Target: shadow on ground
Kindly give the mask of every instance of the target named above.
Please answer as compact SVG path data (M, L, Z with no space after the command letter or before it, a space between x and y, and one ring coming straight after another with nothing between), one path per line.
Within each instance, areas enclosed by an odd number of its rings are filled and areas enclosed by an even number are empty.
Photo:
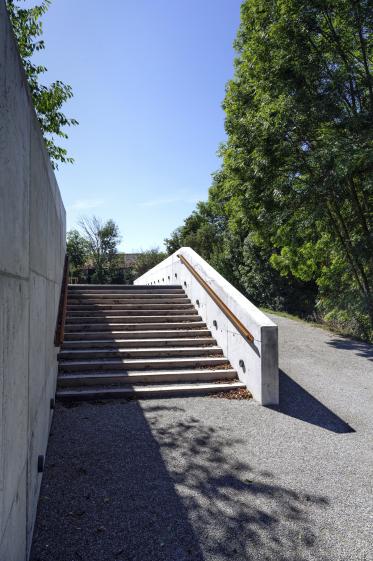
M279 369L280 397L280 405L269 407L274 410L289 416L333 432L342 434L356 432L353 428L308 392L283 371Z
M56 410L50 439L30 561L203 561L248 560L305 561L312 558L324 559L314 521L329 504L324 497L296 492L277 483L271 473L254 471L248 463L238 460L240 447L248 446L248 441L235 440L228 429L209 425L201 413L202 420L192 416L181 407L133 402L94 404L83 403L70 408L59 405Z
M369 361L373 361L373 345L368 343L364 343L364 342L346 338L334 338L327 342L328 345L337 349L348 350L353 352L360 357L365 358Z

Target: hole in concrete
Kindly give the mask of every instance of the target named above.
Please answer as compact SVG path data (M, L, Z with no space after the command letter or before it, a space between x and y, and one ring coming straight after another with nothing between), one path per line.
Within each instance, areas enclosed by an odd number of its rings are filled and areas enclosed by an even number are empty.
M44 468L44 455L40 455L38 456L37 467L38 473L42 473Z

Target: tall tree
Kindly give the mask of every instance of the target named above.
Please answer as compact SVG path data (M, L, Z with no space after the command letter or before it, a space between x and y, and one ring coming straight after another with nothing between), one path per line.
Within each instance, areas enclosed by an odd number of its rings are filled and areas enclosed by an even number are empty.
M373 13L371 1L347 0L314 1L296 0L248 0L243 4L240 30L236 43L237 53L235 77L229 84L225 101L228 140L222 151L224 170L228 177L224 189L226 194L232 195L229 205L239 204L250 229L270 238L276 249L270 261L282 274L291 274L302 280L315 280L319 286L321 307L333 296L335 307L362 316L366 314L372 327L373 319L372 200L373 141L372 50ZM337 293L344 295L339 301L335 300Z
M213 189L214 200L220 201L220 213L226 216L224 239L232 258L234 274L244 286L252 286L254 269L262 277L277 279L286 278L295 291L297 282L318 289L316 309L326 320L346 326L354 334L373 338L373 79L373 0L245 0L241 7L241 22L236 41L235 76L228 84L224 102L227 140L221 148L222 168Z
M89 249L89 256L92 261L92 265L95 270L93 281L100 283L110 282L112 276L116 275L118 266L117 255L117 247L121 239L118 226L110 219L104 222L94 215L92 218L85 217L80 220L79 224Z
M75 119L67 117L61 110L64 103L70 99L73 95L71 86L57 80L48 86L41 84L41 77L47 70L45 66L33 63L33 57L34 53L44 49L45 45L42 39L42 23L41 19L51 5L51 0L44 0L39 4L30 8L21 7L22 0L7 0L7 6L9 15L18 44L19 51L26 74L37 116L43 132L45 141L53 166L57 168L59 163L71 162L75 161L67 153L65 148L57 144L56 138L68 139L65 127L79 124Z

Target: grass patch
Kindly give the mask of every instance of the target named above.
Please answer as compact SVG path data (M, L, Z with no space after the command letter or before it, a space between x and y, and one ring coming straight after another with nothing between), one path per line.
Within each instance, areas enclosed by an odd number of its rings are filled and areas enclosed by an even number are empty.
M368 343L373 343L365 338L352 335L348 330L344 329L321 320L318 321L314 319L306 319L283 311L279 311L273 310L269 308L261 307L260 309L263 313L286 318L305 324L312 327L319 328L334 334L353 340Z
M308 320L305 319L295 315L282 311L273 310L269 308L267 308L261 307L260 309L263 313L268 314L270 314L294 320L303 323L319 327L325 326L325 324L320 324L314 321Z

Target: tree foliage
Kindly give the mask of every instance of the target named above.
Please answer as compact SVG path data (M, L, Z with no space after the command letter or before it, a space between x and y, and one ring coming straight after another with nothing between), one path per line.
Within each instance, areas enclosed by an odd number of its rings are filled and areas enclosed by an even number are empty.
M86 217L80 220L79 225L88 248L88 253L94 273L92 280L95 283L105 283L109 282L118 275L118 265L117 246L121 239L118 226L110 219L105 222L94 216L90 218Z
M134 264L133 268L134 276L138 277L140 276L155 266L166 258L167 254L163 252L160 252L159 248L153 248L146 251L142 251L137 258Z
M69 157L66 149L56 143L56 138L68 139L68 137L64 129L68 126L79 124L75 119L67 117L61 110L64 103L70 99L73 95L71 86L58 80L47 86L41 83L41 77L47 70L45 66L33 63L33 53L43 50L46 46L41 38L42 34L42 23L41 19L51 5L51 0L44 0L39 4L30 8L25 8L20 5L21 0L7 0L7 7L12 25L18 44L19 52L22 60L36 113L53 166L58 168L58 163L73 162L73 158Z
M70 269L72 276L80 278L82 275L82 269L86 264L89 257L89 245L87 241L81 234L77 229L68 231L67 236L66 250L69 257Z
M372 60L373 3L369 0L245 0L241 9L241 22L235 45L237 53L234 78L228 83L223 106L226 114L227 141L219 148L223 166L215 176L207 203L199 206L167 243L170 251L173 243L185 244L187 239L196 250L203 246L204 256L215 262L218 253L223 268L231 270L231 279L259 304L288 308L291 303L302 310L309 310L359 336L371 338L373 329L373 240L372 235L373 179L373 95ZM212 240L204 233L213 231Z

